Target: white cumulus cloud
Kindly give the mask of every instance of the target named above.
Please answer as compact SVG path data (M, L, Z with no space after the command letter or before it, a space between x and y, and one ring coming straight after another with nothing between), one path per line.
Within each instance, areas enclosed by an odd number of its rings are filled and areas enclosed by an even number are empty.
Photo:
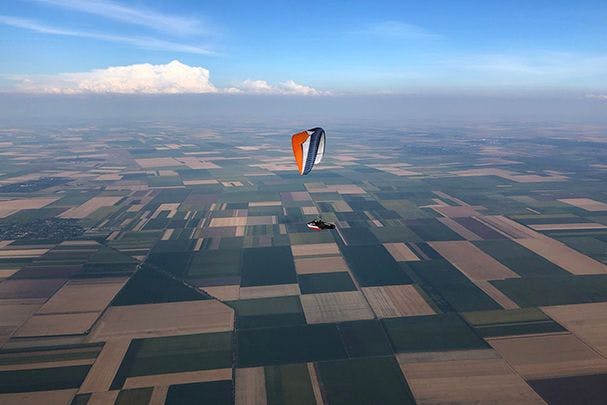
M33 76L21 78L17 85L17 89L22 91L36 93L77 94L82 93L111 93L134 94L165 94L188 93L214 93L218 90L210 81L210 71L201 67L192 67L175 60L167 64L153 65L148 63L111 67L78 73L63 73L55 75Z
M252 80L248 79L232 87L223 90L228 93L266 94L287 95L325 95L329 93L320 91L312 87L300 84L292 80L289 80L273 85L264 80Z
M148 63L109 67L85 72L67 73L62 73L51 75L29 75L13 76L7 77L14 81L13 90L29 93L56 94L101 94L105 93L134 94L233 93L240 94L293 95L325 95L330 94L290 80L275 84L271 84L264 80L246 80L234 86L226 88L217 88L210 80L210 71L202 67L187 65L174 59L171 63L155 65Z

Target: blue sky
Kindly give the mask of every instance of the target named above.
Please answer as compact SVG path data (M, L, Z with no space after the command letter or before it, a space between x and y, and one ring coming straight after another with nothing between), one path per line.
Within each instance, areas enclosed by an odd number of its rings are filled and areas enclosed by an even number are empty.
M138 68L111 73L124 80L125 75L155 75L156 81L170 81L174 72L183 72L189 79L163 85L173 92L186 91L283 92L308 94L488 91L497 92L567 89L604 95L607 86L607 1L601 1L396 1L197 1L11 0L0 3L0 87L35 91L62 90L73 87L92 89L91 81L109 82L107 67L148 64L166 66L175 59L182 63L156 69ZM139 83L135 91L148 88L148 83ZM100 86L101 92L113 88ZM199 66L209 71L193 70ZM95 76L87 73L97 69Z

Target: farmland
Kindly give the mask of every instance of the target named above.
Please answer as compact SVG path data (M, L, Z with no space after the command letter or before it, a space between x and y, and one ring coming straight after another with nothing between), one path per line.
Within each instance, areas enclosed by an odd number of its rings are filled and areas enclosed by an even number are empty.
M89 403L386 404L459 402L566 403L578 397L591 404L604 402L607 350L607 128L502 124L444 126L431 124L400 128L338 124L327 126L327 154L308 176L297 175L288 136L302 124L143 124L121 125L4 129L0 137L0 403ZM319 214L337 228L317 233L305 225Z

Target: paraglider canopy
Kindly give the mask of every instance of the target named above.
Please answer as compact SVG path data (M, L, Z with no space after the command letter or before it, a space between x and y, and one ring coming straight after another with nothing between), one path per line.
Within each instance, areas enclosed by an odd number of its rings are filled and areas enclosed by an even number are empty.
M311 171L314 165L320 163L323 157L325 148L325 132L322 128L318 127L297 133L292 136L292 146L295 159L300 175L306 175Z
M320 216L314 220L307 223L308 228L315 230L322 230L335 229L335 224L328 222L323 221L321 217Z

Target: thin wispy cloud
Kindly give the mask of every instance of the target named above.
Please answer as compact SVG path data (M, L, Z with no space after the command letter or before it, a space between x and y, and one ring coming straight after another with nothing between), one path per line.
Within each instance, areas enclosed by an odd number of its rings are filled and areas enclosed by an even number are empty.
M101 0L34 0L35 2L79 12L100 16L108 19L141 26L154 30L176 35L197 35L207 33L201 22L195 18L183 16L169 15L141 7L136 8L114 2Z
M438 34L428 31L423 28L416 25L410 24L404 22L392 20L388 20L386 21L382 21L370 23L365 26L362 29L352 32L356 34L365 35L385 39L396 39L400 40L407 39L439 39L443 37Z
M94 39L104 41L120 43L133 46L144 49L152 50L176 52L196 54L213 54L213 51L203 46L187 44L150 37L140 36L126 36L87 31L76 30L45 25L32 20L12 16L0 15L0 24L39 33L53 35L67 36Z
M465 55L458 57L451 57L436 62L442 65L458 69L500 75L513 78L518 77L537 80L543 82L553 80L564 80L586 76L603 76L607 80L607 56L601 55L588 55L577 53L538 51L521 54L497 54Z

